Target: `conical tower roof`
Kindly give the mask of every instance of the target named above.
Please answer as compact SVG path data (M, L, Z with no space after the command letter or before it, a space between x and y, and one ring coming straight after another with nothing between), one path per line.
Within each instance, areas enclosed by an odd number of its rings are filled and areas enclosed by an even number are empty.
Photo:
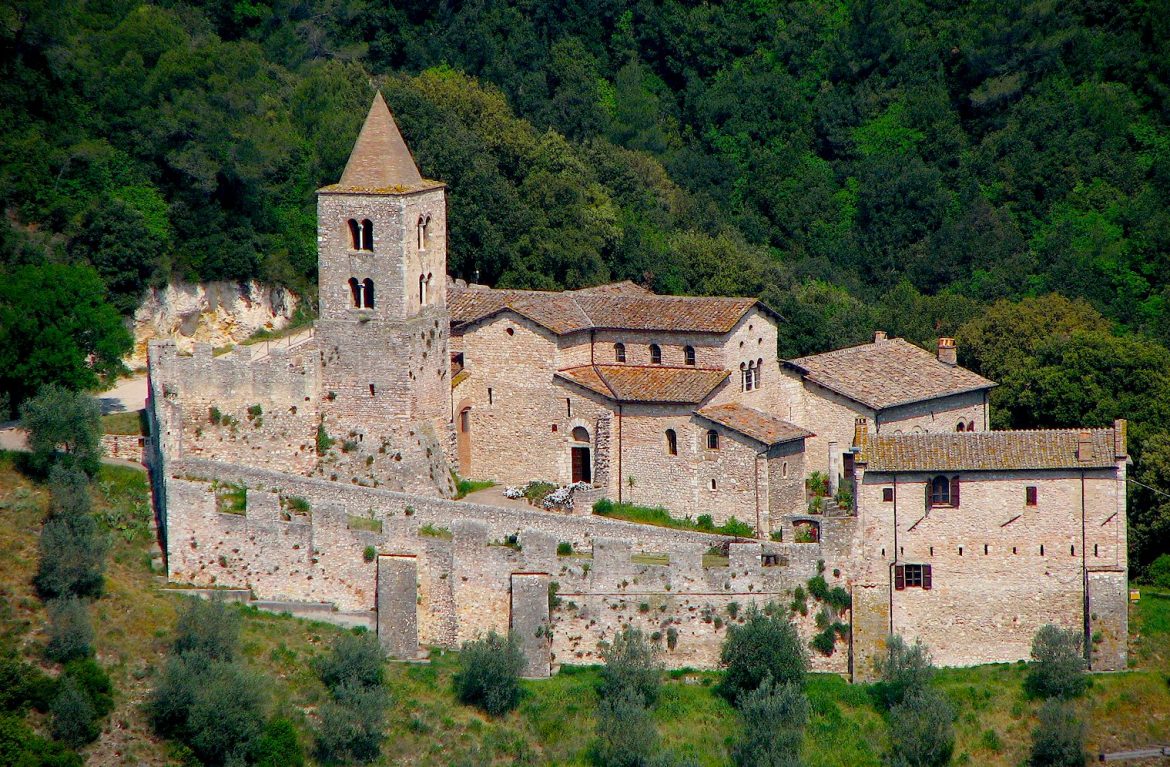
M434 183L424 181L382 95L379 91L374 99L369 112L352 151L339 183L325 188L320 191L337 192L390 193L413 191Z

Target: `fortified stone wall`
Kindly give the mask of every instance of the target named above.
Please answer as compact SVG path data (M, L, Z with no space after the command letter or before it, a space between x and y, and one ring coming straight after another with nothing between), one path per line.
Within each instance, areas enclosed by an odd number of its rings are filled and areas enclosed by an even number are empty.
M492 507L371 489L204 461L172 461L164 478L169 509L168 566L171 580L205 586L248 587L262 598L334 602L340 610L384 609L399 617L385 626L384 641L407 652L412 647L409 620L402 621L412 571L415 575L417 643L452 646L490 630L517 628L516 575L537 573L556 585L560 602L553 598L547 650L553 663L588 663L597 661L598 645L626 624L641 626L667 646L666 660L669 666L715 666L727 624L741 619L749 604L790 603L792 589L815 575L825 550L817 544L734 543L722 537L637 525L601 518ZM841 641L832 657L815 656L816 668L844 673L848 663L847 645ZM539 607L531 598L533 578L525 582L522 627L541 622ZM704 566L704 556L712 546L728 550L727 566ZM825 520L833 535L849 539L852 520ZM818 605L810 604L809 616L798 618L803 632L811 637ZM829 561L825 575L832 585L845 583L836 564ZM561 540L574 546L574 556L557 556L556 547ZM524 637L530 660L541 644ZM240 487L246 488L246 500L240 505Z

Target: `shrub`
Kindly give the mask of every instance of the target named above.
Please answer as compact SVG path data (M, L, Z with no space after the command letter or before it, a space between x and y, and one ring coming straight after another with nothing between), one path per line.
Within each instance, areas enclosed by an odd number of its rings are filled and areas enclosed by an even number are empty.
M629 628L615 634L613 641L601 652L605 663L601 670L600 698L604 700L615 699L628 691L632 693L646 706L653 706L658 697L660 687L661 667L657 657L657 650L639 629Z
M79 469L93 477L100 467L102 453L101 442L102 429L100 409L95 399L85 394L71 391L53 384L42 387L36 396L25 401L20 408L21 424L27 431L30 467L40 472L47 472L55 464Z
M221 600L211 600L191 599L180 613L176 629L176 637L172 646L172 652L177 655L197 655L209 660L232 661L237 657L239 642L239 616Z
M98 717L103 717L109 714L114 708L113 694L113 685L106 671L91 657L72 661L65 665L63 678L67 677L73 679L88 696Z
M100 596L103 589L105 562L108 546L104 536L100 534L96 519L89 513L87 500L85 508L59 506L59 510L44 524L38 544L39 552L38 571L34 581L39 594L46 599L71 596Z
M954 712L950 704L943 695L931 686L910 691L904 701L891 709L889 714L890 762L891 767L943 767L949 763L954 749Z
M1031 651L1032 661L1024 686L1029 695L1040 698L1057 697L1066 699L1080 696L1091 683L1085 673L1087 665L1082 653L1083 639L1079 632L1062 629L1050 624L1041 627L1034 636Z
M817 471L810 473L805 482L807 491L812 495L816 497L820 497L827 496L829 491L829 478L827 474Z
M888 638L885 656L876 662L881 680L873 685L872 692L880 704L888 709L903 704L911 694L926 689L934 677L934 670L928 650L919 640L912 646L908 646L900 636L895 635Z
M330 437L323 424L318 424L315 442L315 448L318 456L323 456L331 449L336 441Z
M210 424L215 425L220 424L223 419L223 415L217 406L210 406L208 410L208 419Z
M478 707L490 715L498 716L515 708L520 698L519 675L525 663L518 643L512 635L502 636L492 631L485 638L464 643L459 662L459 668L454 678L455 692L462 703Z
M298 737L296 729L289 720L282 718L274 718L268 722L256 743L251 756L252 763L258 767L305 767L305 754Z
M1040 709L1038 727L1033 731L1031 753L1029 761L1030 767L1083 767L1086 757L1084 745L1085 729L1084 724L1077 716L1070 702L1054 698L1046 701Z
M58 692L51 703L50 712L52 719L52 736L74 748L93 741L98 736L100 729L97 724L97 714L87 694L73 678L67 676L61 680Z
M263 698L260 681L237 663L218 660L211 661L196 653L185 656L171 656L162 677L151 697L148 707L152 722L159 734L176 739L186 744L201 761L208 765L242 762L255 749L261 734Z
M624 689L614 698L601 700L597 714L597 726L598 742L596 746L596 761L602 767L647 767L657 750L658 740L653 720L639 695L631 689Z
M1170 554L1162 554L1149 566L1147 574L1150 584L1164 588L1170 588Z
M739 521L733 516L723 525L717 529L719 533L730 536L751 538L755 536L755 531L752 526L744 522Z
M351 689L380 687L383 682L384 653L376 636L368 632L342 634L334 640L330 652L317 660L316 667L319 678L335 696L343 688Z
M673 651L677 647L678 631L673 625L667 629L666 636L668 649Z
M541 505L547 496L559 488L556 484L545 481L533 481L526 484L523 489L523 495L531 504L537 506Z
M777 686L767 679L755 690L743 694L739 706L744 720L744 735L733 751L733 759L737 767L799 767L802 742L809 711L808 700L802 688L793 684Z
M19 711L30 705L37 710L46 711L55 692L55 681L36 666L17 657L0 655L0 711Z
M93 652L94 633L84 604L77 597L71 596L54 600L48 604L49 622L49 640L47 644L45 654L51 660L61 663L90 656Z
M377 551L375 547L371 545L367 545L363 551L363 560L368 563L373 562L377 556Z
M566 541L560 541L557 546L556 552L558 556L570 556L573 552L573 548L571 543Z
M731 626L721 651L721 663L727 669L718 691L735 705L743 694L757 688L768 678L781 685L790 684L803 685L807 662L802 643L794 627L788 619L778 614L768 615L752 606L749 610L743 625Z
M593 506L593 513L602 516L608 516L613 512L614 506L614 502L606 498L601 498Z
M711 532L715 531L715 527L712 515L708 514L698 515L696 522L696 528L702 531Z
M374 686L342 686L334 691L335 699L321 708L321 722L316 739L316 753L321 762L331 764L358 762L367 763L379 758L385 727L385 711L389 702L385 689L379 684Z
M262 415L262 406L258 404L247 407L247 412L249 420L254 420Z
M289 512L301 515L306 515L310 513L311 509L311 503L306 499L299 496L292 496L284 499L285 507Z

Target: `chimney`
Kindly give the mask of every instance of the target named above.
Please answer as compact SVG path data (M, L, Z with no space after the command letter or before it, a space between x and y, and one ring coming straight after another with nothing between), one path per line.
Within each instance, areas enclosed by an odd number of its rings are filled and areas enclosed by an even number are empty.
M867 419L863 417L855 418L855 429L853 441L853 446L861 446L868 436L868 430Z
M1127 421L1124 419L1118 419L1114 421L1114 441L1115 457L1119 458L1123 458L1127 457Z
M947 365L954 366L957 364L957 350L955 338L941 337L938 340L937 355L939 361Z
M874 343L878 343L886 341L888 337L886 332L878 330L874 334Z
M1077 457L1080 462L1087 462L1093 459L1093 451L1092 436L1089 431L1081 431L1078 436Z

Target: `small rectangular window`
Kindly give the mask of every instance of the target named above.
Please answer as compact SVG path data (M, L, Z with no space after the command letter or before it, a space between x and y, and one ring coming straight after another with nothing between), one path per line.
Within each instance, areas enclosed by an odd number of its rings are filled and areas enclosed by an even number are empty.
M1037 506L1037 499L1038 495L1036 486L1026 486L1026 506Z
M894 489L891 487L882 488L882 501L888 503L893 502L894 498Z
M895 590L903 590L907 588L921 588L925 590L932 590L932 565L918 564L907 564L905 565L896 565L894 569L894 584Z
M487 390L488 400L489 405L494 403L493 402L493 392L492 388L489 387Z
M566 398L567 417L572 418L572 411L571 398Z

